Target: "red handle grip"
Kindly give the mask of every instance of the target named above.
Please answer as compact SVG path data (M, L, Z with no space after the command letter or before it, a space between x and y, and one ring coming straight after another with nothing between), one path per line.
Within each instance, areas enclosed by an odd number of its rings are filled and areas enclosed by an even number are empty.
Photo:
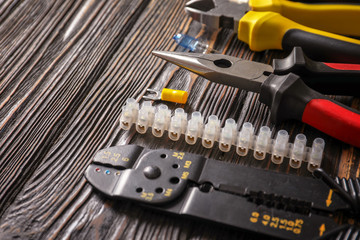
M313 99L309 102L308 102L303 113L302 120L303 122L308 124L333 137L357 147L360 147L360 114L345 108L329 100L323 99Z
M360 64L354 64L338 63L326 63L324 62L322 63L329 67L333 69L339 70L343 70L358 71L360 70Z

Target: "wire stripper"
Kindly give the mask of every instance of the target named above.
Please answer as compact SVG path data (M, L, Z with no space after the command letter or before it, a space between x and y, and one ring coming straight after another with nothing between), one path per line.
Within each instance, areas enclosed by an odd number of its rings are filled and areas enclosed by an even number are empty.
M136 145L124 145L102 149L95 155L94 159L85 172L85 176L89 183L98 191L110 198L136 201L142 205L161 211L174 214L203 219L258 233L283 239L328 239L335 235L342 235L344 239L358 239L360 231L348 224L340 224L336 222L334 216L342 216L353 221L353 217L359 216L360 184L359 179L342 180L338 179L334 180L320 169L314 171L315 178L285 174L233 164L223 162L184 152L161 149L155 150L146 149Z

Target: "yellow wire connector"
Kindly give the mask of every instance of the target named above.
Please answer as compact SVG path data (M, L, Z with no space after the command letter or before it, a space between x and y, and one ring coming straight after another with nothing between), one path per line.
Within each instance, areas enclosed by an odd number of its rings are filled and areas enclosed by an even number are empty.
M144 99L149 100L160 100L184 104L187 102L188 94L186 91L164 88L162 91L160 91L152 89L147 89L147 92L149 92L153 95L149 96L143 96Z

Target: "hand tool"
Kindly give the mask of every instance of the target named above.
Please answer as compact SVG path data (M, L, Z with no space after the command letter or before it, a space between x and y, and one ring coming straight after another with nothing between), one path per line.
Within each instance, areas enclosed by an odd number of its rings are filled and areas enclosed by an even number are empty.
M272 122L277 123L289 119L296 119L308 124L329 135L360 148L360 113L317 92L308 87L298 76L292 73L284 75L279 75L273 74L273 68L269 65L256 62L243 60L235 57L218 54L207 54L185 53L153 51L153 54L204 77L211 81L218 83L227 85L254 92L260 92L259 101L265 104L271 108L271 117Z
M85 172L85 176L89 183L98 191L110 198L132 200L153 209L179 215L203 219L258 233L283 239L313 239L317 237L323 239L340 231L348 228L350 232L344 239L355 239L357 232L348 225L342 225L336 222L334 216L342 216L342 219L356 217L358 213L360 196L360 179L351 180L338 179L334 180L319 168L313 174L319 178L305 177L285 174L234 164L227 163L184 152L161 149L151 150L135 145L125 145L103 149L98 152Z
M360 5L354 4L307 4L296 2L277 0L270 0L266 1L260 0L244 1L218 0L194 0L187 3L185 10L191 17L213 28L230 28L237 32L239 40L248 43L251 50L258 51L262 51L268 49L281 49L290 51L294 46L300 46L309 57L316 60L350 63L360 63L360 40L342 36L333 33L360 36L360 28L357 26L360 21Z

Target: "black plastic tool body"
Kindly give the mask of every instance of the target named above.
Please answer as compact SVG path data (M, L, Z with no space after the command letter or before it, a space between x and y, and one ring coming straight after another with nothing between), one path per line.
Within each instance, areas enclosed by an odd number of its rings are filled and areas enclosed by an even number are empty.
M320 35L308 32L298 29L291 29L286 32L282 39L282 48L285 50L290 51L297 46L301 46L307 56L317 61L339 62L344 63L360 63L360 45Z
M294 119L302 121L303 113L305 109L307 104L313 99L330 99L323 95L313 90L306 86L300 77L291 73L286 75L277 75L271 74L267 80L263 83L261 87L259 101L265 104L271 108L271 120L276 123L280 123L285 120Z
M360 96L360 65L350 64L343 64L342 70L332 67L333 63L327 63L315 61L306 56L301 47L295 47L287 57L283 59L274 59L273 64L274 74L281 75L292 73L299 75L305 83L306 85L315 90L324 94L346 95L351 96Z
M285 239L311 239L337 226L333 219L327 216L327 214L350 209L349 205L334 193L329 195L330 190L325 183L318 179L284 174L221 162L196 155L177 151L165 150L148 150L137 146L130 145L126 146L119 146L101 150L96 155L93 163L88 168L85 174L88 181L99 191L110 197L134 200L153 208L171 213L200 218L229 225L235 227ZM319 211L324 213L317 215Z

